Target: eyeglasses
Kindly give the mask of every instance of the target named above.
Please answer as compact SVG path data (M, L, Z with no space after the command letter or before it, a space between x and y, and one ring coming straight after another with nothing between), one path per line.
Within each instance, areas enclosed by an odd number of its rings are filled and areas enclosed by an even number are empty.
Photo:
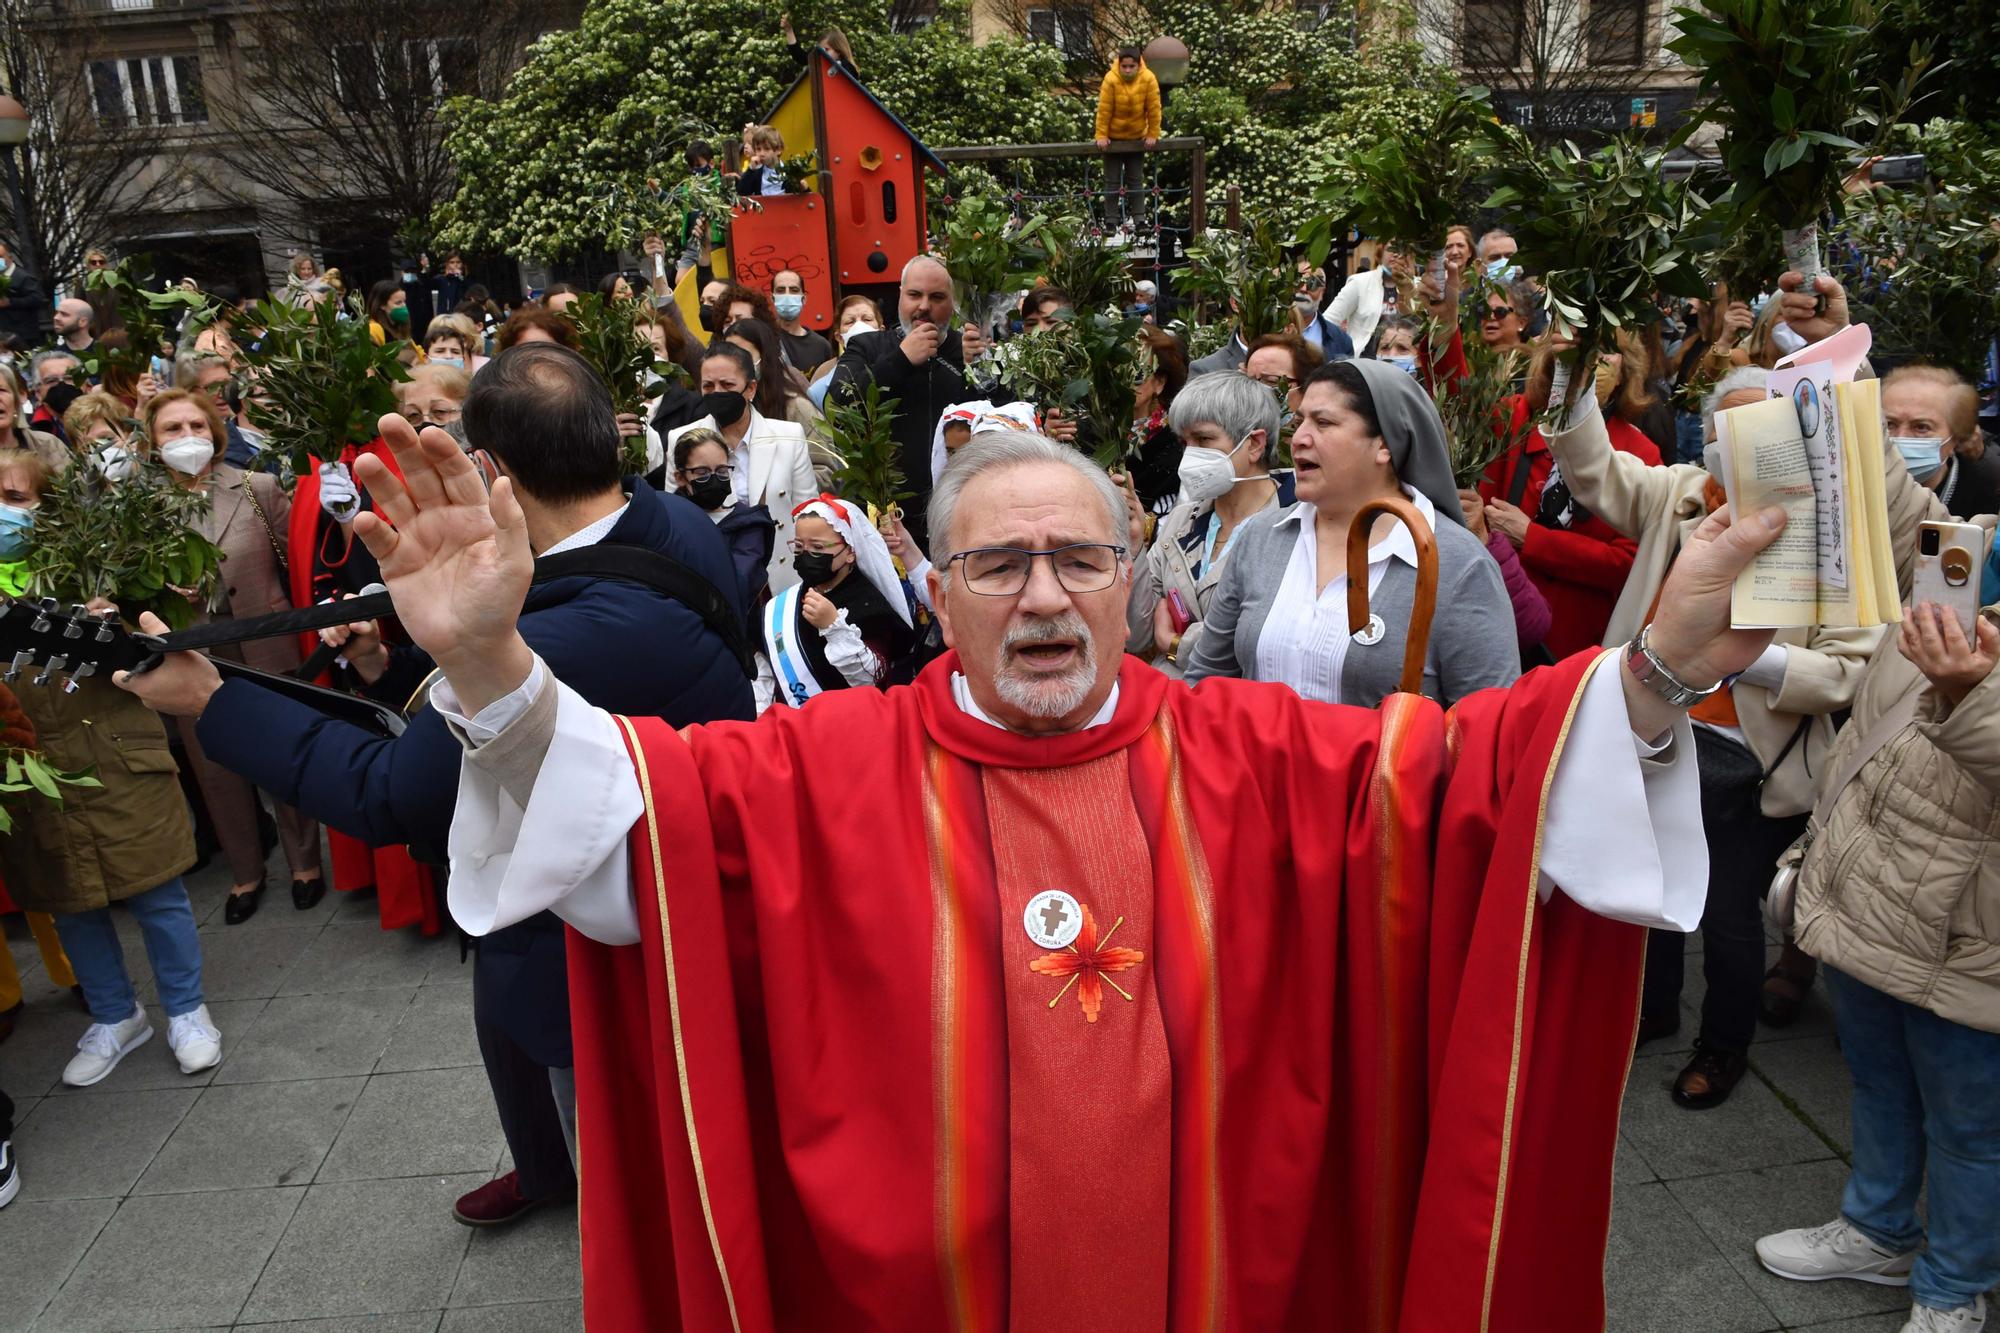
M1316 274L1307 277L1302 280L1300 285L1303 290L1314 291L1323 290L1327 284L1323 275Z
M108 266L108 261L100 257L93 257L86 260L87 267L94 269L101 269Z
M410 423L419 427L430 425L445 425L458 421L462 415L462 408L446 406L437 409L427 415L421 411L405 409L400 412Z
M845 549L845 543L838 541L822 544L808 544L795 541L790 544L794 555L813 553L833 556ZM690 475L690 480L699 479Z
M1111 586L1117 576L1119 564L1127 549L1120 544L1071 544L1043 551L1006 547L978 548L953 555L949 563L960 563L962 580L972 593L989 596L1015 596L1025 589L1035 560L1046 558L1064 590L1073 594L1096 592Z
M712 467L696 466L684 469L683 474L684 479L690 482L703 480L713 476L729 479L733 477L733 465L725 464Z
M1488 306L1485 318L1490 321L1505 319L1511 316L1515 313L1511 306Z

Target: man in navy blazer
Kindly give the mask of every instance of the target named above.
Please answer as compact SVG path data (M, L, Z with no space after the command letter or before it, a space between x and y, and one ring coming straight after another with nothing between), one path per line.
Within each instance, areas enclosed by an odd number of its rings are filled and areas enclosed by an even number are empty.
M223 682L207 659L180 653L127 685L156 709L199 717L198 736L209 757L334 828L376 845L408 843L425 859L443 861L456 798L461 748L429 706L418 708L402 736L385 740L239 677ZM483 368L463 408L466 437L512 479L537 556L605 542L646 547L666 554L711 582L743 613L726 546L707 516L690 502L621 476L621 444L609 394L586 361L551 343L528 343L504 352ZM513 1221L538 1204L573 1195L574 1098L563 926L546 913L480 940L474 973L475 1023L515 1170L459 1199L454 1214L472 1226ZM620 713L663 716L674 726L754 715L750 681L727 646L692 609L648 587L624 581L576 576L533 586L526 601L521 632L537 653L590 702ZM428 660L411 648L384 649L378 638L360 636L345 648L356 674L372 679L371 692L400 704L429 672ZM384 418L384 431L410 429L397 418Z

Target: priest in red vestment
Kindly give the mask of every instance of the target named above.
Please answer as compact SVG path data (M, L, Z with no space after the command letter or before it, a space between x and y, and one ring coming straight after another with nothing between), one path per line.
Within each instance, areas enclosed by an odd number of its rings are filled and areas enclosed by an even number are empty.
M452 842L451 910L475 934L550 906L571 923L586 1322L604 1330L1391 1330L1514 1333L1601 1329L1612 1150L1636 1018L1645 926L1694 927L1707 874L1685 703L1756 658L1770 635L1728 629L1729 583L1783 519L1709 520L1676 564L1659 616L1632 651L1584 655L1443 712L1425 699L1395 695L1377 712L1306 703L1281 686L1214 680L1193 691L1122 655L1128 557L1120 493L1082 456L1030 434L995 434L966 447L932 494L933 594L952 651L907 688L826 695L807 708L682 731L593 709L547 674L513 629L531 566L519 511L504 480L487 496L458 448L435 430L400 458L407 483L364 461L378 514L357 519L410 631L448 678L434 698L468 748Z

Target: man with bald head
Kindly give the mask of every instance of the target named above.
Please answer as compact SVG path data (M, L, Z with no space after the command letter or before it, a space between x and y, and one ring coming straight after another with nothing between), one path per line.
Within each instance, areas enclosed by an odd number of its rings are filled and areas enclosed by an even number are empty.
M900 451L904 480L916 495L908 507L907 524L919 547L927 549L928 527L924 509L931 485L931 456L937 422L947 408L974 395L964 376L965 365L984 351L984 338L973 325L953 328L956 311L952 279L943 262L921 255L905 264L898 287L896 328L857 335L847 341L828 390L830 399L857 402L871 380L881 386L883 396L897 399L892 429Z
M1352 1327L1522 1332L1603 1327L1602 1265L1619 1106L1630 1054L1644 926L1693 927L1705 876L1685 708L1758 657L1771 633L1729 628L1732 580L1783 526L1782 512L1708 519L1683 552L1655 619L1629 650L1586 654L1453 707L1399 693L1375 711L1308 703L1280 684L1214 680L1193 691L1123 653L1131 564L1123 495L1087 457L1035 434L996 431L963 446L930 495L931 595L951 650L905 688L830 692L752 723L685 727L593 709L536 657L514 626L533 570L525 519L504 477L487 493L465 452L434 430L359 469L378 509L355 519L410 634L444 674L431 699L466 747L451 841L450 908L474 935L548 908L568 921L581 1147L584 1314L591 1327L848 1331L968 1329L1320 1329L1334 1310ZM912 365L936 361L941 306L918 269L902 304ZM1371 403L1340 442L1357 467L1387 458Z
M72 297L59 302L53 315L53 330L60 343L80 359L88 354L95 341L93 329L93 308L87 301Z

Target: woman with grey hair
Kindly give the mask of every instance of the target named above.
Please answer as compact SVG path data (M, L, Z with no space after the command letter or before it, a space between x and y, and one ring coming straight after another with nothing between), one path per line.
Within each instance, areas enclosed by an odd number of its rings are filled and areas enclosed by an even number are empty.
M1241 372L1225 370L1189 381L1169 407L1168 423L1184 446L1179 468L1179 501L1160 522L1150 550L1136 554L1128 614L1128 651L1150 659L1170 675L1179 677L1184 656L1201 634L1204 617L1220 583L1233 545L1251 516L1294 501L1292 473L1270 470L1280 428L1279 401L1270 388Z
M1359 359L1330 363L1308 380L1292 442L1297 503L1251 518L1238 539L1186 668L1189 682L1217 675L1283 681L1307 698L1372 707L1396 690L1416 592L1416 549L1410 534L1387 518L1380 520L1368 550L1372 624L1350 637L1346 617L1348 528L1357 511L1368 501L1401 494L1413 502L1435 532L1438 561L1437 605L1449 611L1432 625L1421 692L1447 707L1479 689L1509 684L1520 674L1513 614L1498 568L1480 541L1464 528L1439 413L1416 380L1388 363Z
M1694 1051L1674 1082L1671 1098L1686 1110L1721 1105L1747 1070L1747 1053L1759 1014L1761 985L1769 996L1766 1021L1789 1022L1812 979L1812 961L1791 947L1767 974L1760 897L1770 881L1777 858L1801 830L1835 738L1831 714L1849 705L1882 630L1816 627L1779 631L1771 648L1737 679L1692 711L1710 870L1702 932L1706 989ZM1703 468L1689 464L1649 465L1636 454L1615 449L1595 395L1583 392L1572 407L1566 428L1549 432L1548 444L1577 503L1638 544L1634 561L1604 635L1606 645L1626 642L1650 619L1671 566L1688 536L1724 501L1721 485ZM1684 938L1655 932L1650 939L1638 1038L1641 1043L1671 1036L1680 1029ZM1765 400L1768 373L1758 367L1738 367L1716 384L1702 407L1703 438L1713 444L1716 412ZM1546 400L1546 380L1534 389Z

